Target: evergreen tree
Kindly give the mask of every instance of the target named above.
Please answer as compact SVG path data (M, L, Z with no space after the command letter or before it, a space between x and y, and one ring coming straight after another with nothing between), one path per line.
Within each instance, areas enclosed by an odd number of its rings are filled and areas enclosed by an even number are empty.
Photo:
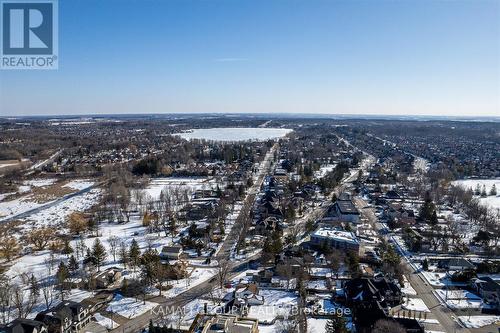
M475 195L479 196L481 193L481 187L479 183L476 185L476 187L474 193Z
M437 223L437 214L435 217L436 211L435 205L433 202L429 192L427 191L425 195L424 203L422 205L420 209L420 216L423 220L428 221L433 224Z
M430 219L429 220L431 224L436 225L438 222L437 214L435 210L434 210L431 215Z
M173 240L177 233L177 224L176 217L172 215L168 220L168 229L171 236Z
M141 255L140 249L135 239L133 239L129 250L129 254L128 256L134 267L135 269L139 263L140 257L140 253Z
M429 263L426 257L422 263L422 269L425 271L427 271L429 267Z
M125 269L129 261L129 255L128 251L124 242L121 242L119 246L119 250L118 254L121 262L123 265Z
M60 262L56 275L56 280L60 290L61 294L61 298L64 299L64 295L63 291L65 286L66 281L69 277L69 271L67 267L64 263L65 262Z
M486 197L487 196L486 187L484 184L481 191L481 196L484 197Z
M310 219L306 223L305 228L307 232L312 232L314 229L315 225L314 221Z
M85 264L90 263L94 264L95 260L94 260L92 252L90 248L86 248L86 254L85 252L84 262Z
M62 252L64 254L68 255L74 252L73 248L72 248L68 239L65 239L64 242L64 246Z
M101 266L105 260L107 256L106 249L102 244L98 237L96 238L93 244L92 251L92 256L94 260L94 262L99 272Z
M75 255L71 255L69 259L68 265L68 269L71 273L75 273L78 270L79 266L78 262L74 256Z
M490 195L495 196L497 195L496 185L494 184L493 184L490 190Z
M155 249L149 249L144 252L141 258L141 262L142 272L141 270L142 279L149 285L158 284L159 293L161 294L162 289L161 285L167 277L167 271L165 267L161 262L160 257L158 253Z

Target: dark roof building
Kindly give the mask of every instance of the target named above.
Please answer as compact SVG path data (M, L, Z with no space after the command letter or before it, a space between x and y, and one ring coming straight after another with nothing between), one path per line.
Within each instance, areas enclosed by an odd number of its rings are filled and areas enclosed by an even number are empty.
M39 321L26 319L17 318L11 322L5 325L0 325L0 332L3 333L47 333L47 328L45 324Z

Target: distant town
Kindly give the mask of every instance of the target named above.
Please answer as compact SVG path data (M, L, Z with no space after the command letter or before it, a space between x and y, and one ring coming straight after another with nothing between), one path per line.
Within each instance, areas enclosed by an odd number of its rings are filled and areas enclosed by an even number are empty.
M139 333L259 333L371 333L499 332L500 320L500 123L496 120L425 119L268 115L181 114L163 115L36 117L0 118L0 333Z

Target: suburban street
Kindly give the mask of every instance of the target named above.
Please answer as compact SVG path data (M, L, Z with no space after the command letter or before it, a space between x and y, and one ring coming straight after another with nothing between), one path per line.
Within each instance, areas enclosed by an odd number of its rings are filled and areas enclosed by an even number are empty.
M424 325L427 329L436 331L453 332L470 332L470 330L462 327L455 320L455 318L451 310L441 304L434 294L433 291L433 287L429 285L421 274L413 269L409 263L407 258L403 255L403 263L406 271L405 275L410 283L417 293L417 297L422 299L431 312L432 316L439 322L439 325L428 323L424 323ZM354 197L354 202L356 206L361 213L363 219L365 219L378 231L382 230L383 226L378 220L372 207L368 207L368 204L362 199L358 197ZM386 234L386 240L388 237Z
M256 196L258 194L264 178L270 170L274 153L278 148L278 144L275 144L268 152L263 161L256 180L252 186L247 190L247 194L242 207L236 220L216 257L218 261L229 260L230 258L231 249L236 245L244 228L245 219L247 218ZM166 300L160 297L148 299L149 301L158 302L158 307L176 307L181 308L190 302L206 294L218 285L219 281L215 278L211 278L203 282L172 298ZM131 320L127 323L122 325L118 328L110 332L136 332L147 326L151 320L156 318L152 310L147 312ZM240 274L243 269L247 268L249 262L256 260L260 258L260 254L256 254L242 261L229 261L229 272L226 279L229 280Z

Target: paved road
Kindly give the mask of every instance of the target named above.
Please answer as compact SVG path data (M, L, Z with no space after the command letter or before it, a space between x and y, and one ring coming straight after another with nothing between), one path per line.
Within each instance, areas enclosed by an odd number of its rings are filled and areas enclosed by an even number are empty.
M455 316L451 310L441 304L432 291L435 289L427 283L422 275L411 267L406 256L403 262L406 271L405 275L416 292L418 297L422 299L431 312L434 317L438 320L443 331L452 333L457 332L464 333L471 331L460 326L455 320ZM356 206L360 211L363 217L367 219L372 226L377 230L379 230L383 228L374 213L373 208L367 208L367 203L362 199L358 197L353 199Z
M163 301L158 303L158 307L153 311L149 311L135 318L115 329L110 332L115 333L135 333L140 332L143 328L147 327L150 321L160 317L157 313L161 313L159 307L170 308L168 309L177 308L182 308L190 302L200 298L214 288L218 287L218 283L217 279L209 279L172 298ZM230 272L228 275L227 280L232 280L243 271L248 268L248 263L252 261L260 259L260 254L259 253L240 262L232 262L230 265Z
M278 149L278 144L275 144L267 153L262 162L262 166L259 172L257 179L251 187L247 191L247 195L237 218L217 255L217 259L229 259L231 250L238 241L242 233L245 229L245 223L247 220L254 203L256 196L259 192L264 179L269 172L272 164L272 160L274 156L274 152Z
M276 143L267 153L262 163L262 167L253 186L249 188L241 210L236 220L217 255L218 260L225 260L229 259L231 250L238 240L244 229L244 224L249 212L252 207L256 196L259 192L264 178L270 170L274 153L279 147ZM177 307L181 308L190 302L203 296L218 285L217 279L211 278L170 299L160 301L158 306L167 307ZM150 320L155 318L155 313L149 311L135 318L110 332L135 333L140 331L149 324ZM230 262L230 272L226 280L231 280L247 268L249 262L261 258L259 253L240 262Z

